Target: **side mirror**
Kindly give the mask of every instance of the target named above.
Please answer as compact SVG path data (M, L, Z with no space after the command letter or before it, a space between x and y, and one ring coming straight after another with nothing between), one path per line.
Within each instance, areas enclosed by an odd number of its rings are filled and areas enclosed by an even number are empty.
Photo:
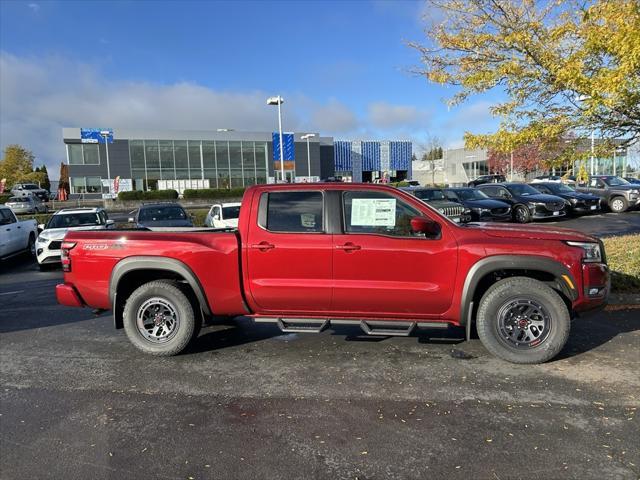
M106 220L105 225L107 229L112 228L114 228L115 224L115 221L113 220Z
M213 219L216 220L220 220L220 216L217 214L215 215L214 215Z
M129 217L128 220L129 223L135 223L135 221L134 217Z
M425 217L418 216L411 219L411 228L413 232L425 234L426 236L433 237L438 237L441 231L441 227L439 223Z
M39 232L40 231L43 231L45 228L45 224L38 224L37 228Z

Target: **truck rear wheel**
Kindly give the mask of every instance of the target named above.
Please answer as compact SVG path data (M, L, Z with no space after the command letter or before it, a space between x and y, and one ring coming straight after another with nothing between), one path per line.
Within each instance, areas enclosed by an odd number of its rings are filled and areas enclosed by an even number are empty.
M480 301L476 323L479 338L487 349L496 356L510 362L520 364L534 364L546 362L556 356L563 348L568 338L570 327L570 317L568 308L559 294L542 282L528 277L511 277L500 281L489 288Z
M123 324L127 336L134 346L143 352L158 356L172 356L181 352L197 334L198 326L194 309L188 298L175 283L161 280L147 283L137 288L126 301L123 313Z
M614 213L621 213L627 210L628 206L628 203L625 197L621 196L617 196L612 198L609 202L609 206L610 210Z

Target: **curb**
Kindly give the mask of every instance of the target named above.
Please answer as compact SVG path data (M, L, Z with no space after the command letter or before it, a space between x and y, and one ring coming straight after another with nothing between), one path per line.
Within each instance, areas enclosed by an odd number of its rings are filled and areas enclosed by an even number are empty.
M608 305L613 306L613 305L622 306L626 306L634 308L640 308L640 293L636 294L631 294L613 293L609 295Z

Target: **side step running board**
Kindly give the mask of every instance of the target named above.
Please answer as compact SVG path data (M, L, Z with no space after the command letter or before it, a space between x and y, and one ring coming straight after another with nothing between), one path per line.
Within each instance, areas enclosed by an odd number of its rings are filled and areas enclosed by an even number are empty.
M333 325L350 325L359 326L367 335L378 336L410 336L416 329L423 328L437 328L446 329L449 325L445 322L395 321L373 320L331 319L313 318L290 318L268 317L253 317L254 322L276 324L281 331L285 333L319 333Z

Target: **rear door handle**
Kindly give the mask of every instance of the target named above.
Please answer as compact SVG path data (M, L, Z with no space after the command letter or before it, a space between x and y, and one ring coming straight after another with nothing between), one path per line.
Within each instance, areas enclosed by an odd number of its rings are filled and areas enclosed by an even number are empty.
M349 252L362 249L360 245L356 245L350 242L348 242L343 245L336 245L335 249L340 249L346 251L344 252Z
M255 249L257 249L264 252L275 248L275 245L271 244L267 241L263 241L257 244L250 245L250 248Z

